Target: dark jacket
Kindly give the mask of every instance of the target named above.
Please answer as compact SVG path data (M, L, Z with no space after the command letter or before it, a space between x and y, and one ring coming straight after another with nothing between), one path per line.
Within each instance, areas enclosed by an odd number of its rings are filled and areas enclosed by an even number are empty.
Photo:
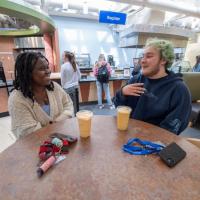
M121 90L117 92L114 98L114 102L115 106L122 105L126 105L132 107L132 112L130 117L136 119L140 120L159 126L172 132L178 135L186 128L188 124L191 111L191 96L189 91L187 87L181 78L180 74L175 74L172 72L168 72L168 75L162 78L156 79L150 79L146 77L141 74L136 75L128 81L128 84L137 83L143 83L146 90L146 92L139 97L133 96L123 96Z

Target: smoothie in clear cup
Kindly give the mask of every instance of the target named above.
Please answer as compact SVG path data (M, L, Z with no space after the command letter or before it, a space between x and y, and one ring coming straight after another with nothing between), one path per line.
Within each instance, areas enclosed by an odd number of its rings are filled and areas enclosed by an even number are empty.
M128 129L128 125L130 114L132 110L130 107L126 106L118 106L117 109L117 126L118 130L124 131Z
M91 128L91 122L93 114L91 111L87 110L82 110L76 113L77 120L78 118L79 128L80 136L84 138L86 138L90 136Z

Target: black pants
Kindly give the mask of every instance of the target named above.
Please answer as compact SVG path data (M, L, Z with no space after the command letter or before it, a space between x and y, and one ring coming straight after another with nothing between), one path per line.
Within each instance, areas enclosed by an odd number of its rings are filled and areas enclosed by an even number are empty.
M63 89L65 90L68 95L69 93L69 97L70 96L73 103L74 109L74 114L76 114L79 110L79 93L78 88L77 86L73 86L73 87L67 89Z

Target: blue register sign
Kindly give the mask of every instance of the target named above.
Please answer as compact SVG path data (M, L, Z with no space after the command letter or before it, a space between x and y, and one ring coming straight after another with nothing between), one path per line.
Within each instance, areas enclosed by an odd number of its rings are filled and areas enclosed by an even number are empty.
M124 13L115 12L107 11L100 11L99 16L99 22L103 23L116 24L120 24L125 25L126 21L126 14Z

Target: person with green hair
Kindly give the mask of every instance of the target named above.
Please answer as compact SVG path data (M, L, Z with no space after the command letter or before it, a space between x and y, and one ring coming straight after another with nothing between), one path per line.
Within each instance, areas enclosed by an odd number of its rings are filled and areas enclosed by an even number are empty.
M141 61L141 73L134 76L128 81L127 85L124 86L118 91L113 99L115 106L124 105L128 106L132 108L132 112L130 117L135 119L140 120L156 125L160 127L168 130L178 135L186 128L188 124L191 111L191 96L189 91L187 87L181 78L180 74L175 74L167 69L172 65L174 58L174 52L172 44L169 41L156 39L148 40L144 49L144 54Z

